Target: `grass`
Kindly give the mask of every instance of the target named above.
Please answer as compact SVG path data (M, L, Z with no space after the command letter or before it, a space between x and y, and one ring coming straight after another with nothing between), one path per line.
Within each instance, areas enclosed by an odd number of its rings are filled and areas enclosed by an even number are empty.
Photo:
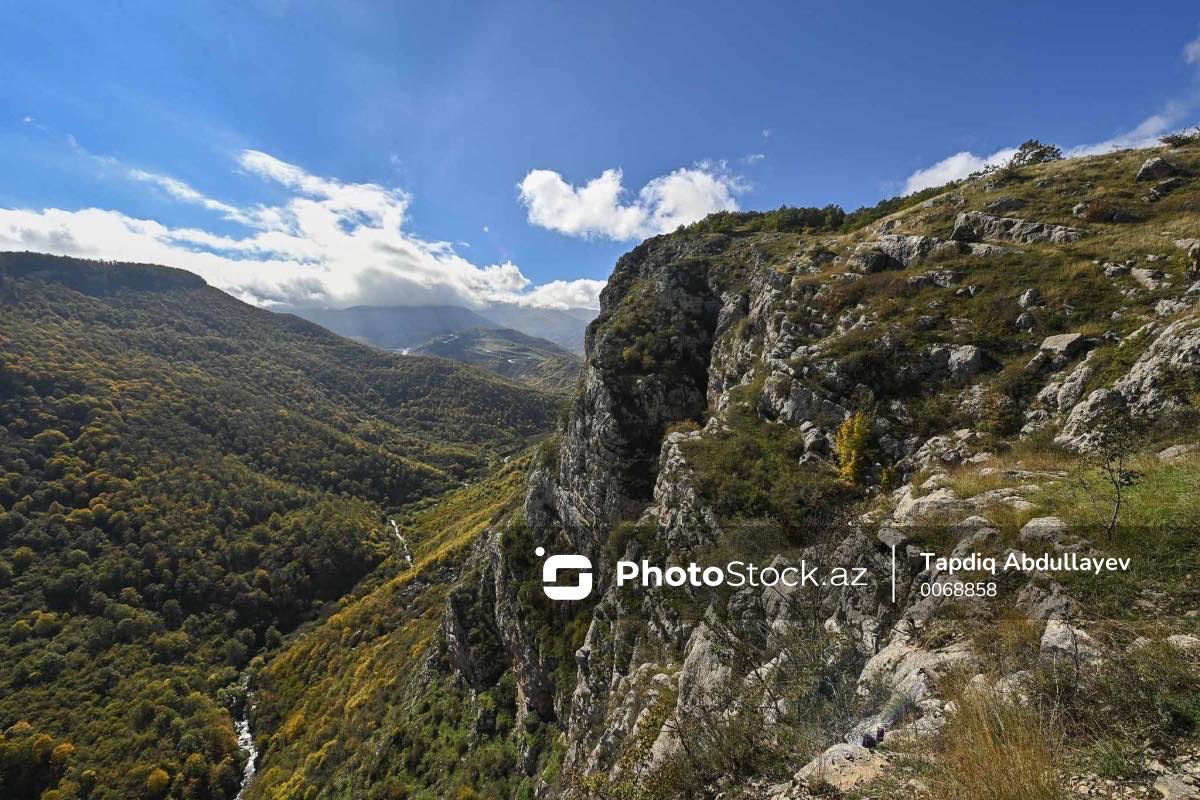
M1066 795L1058 773L1061 735L1057 727L1035 709L1007 702L994 692L967 689L964 682L952 695L956 706L935 746L935 768L933 782L935 796L949 800L1059 800Z

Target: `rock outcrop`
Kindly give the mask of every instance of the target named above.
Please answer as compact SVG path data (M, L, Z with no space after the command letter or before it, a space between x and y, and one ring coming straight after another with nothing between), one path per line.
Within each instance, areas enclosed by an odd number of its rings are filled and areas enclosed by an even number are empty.
M1073 242L1087 234L1083 229L1060 225L1027 221L1023 219L1008 217L1001 217L981 212L962 212L956 217L951 239L962 242L979 242L985 240L1008 241L1027 244L1038 242L1049 242L1061 244Z

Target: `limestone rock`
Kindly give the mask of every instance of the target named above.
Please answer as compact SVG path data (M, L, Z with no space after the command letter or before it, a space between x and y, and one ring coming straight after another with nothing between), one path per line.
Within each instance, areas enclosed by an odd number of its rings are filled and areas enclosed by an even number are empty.
M1162 286L1165 275L1161 270L1146 268L1133 268L1130 273L1134 280L1142 286L1149 290L1154 291Z
M1200 369L1200 321L1194 315L1179 320L1166 327L1124 377L1118 380L1113 386L1129 403L1134 412L1152 418L1165 410L1179 405L1181 401L1169 391L1173 376L1195 376Z
M993 214L1003 214L1009 212L1018 210L1026 206L1026 202L1018 198L1005 196L997 199L984 206L984 210Z
M796 780L806 784L811 791L828 786L840 792L849 792L882 776L887 768L888 760L880 754L859 745L842 743L831 747L796 773Z
M1161 157L1151 157L1145 161L1139 169L1135 177L1136 181L1145 181L1160 180L1178 174L1177 168Z
M1200 449L1200 445L1194 443L1190 444L1177 444L1164 449L1157 454L1158 460L1170 464L1181 462L1191 454Z
M1057 517L1040 517L1032 519L1021 528L1018 539L1025 543L1055 543L1064 540L1068 535L1068 527L1065 521Z
M915 702L933 696L933 682L953 666L969 663L973 657L969 644L961 640L934 650L928 650L912 643L906 634L897 633L890 642L864 665L858 681L859 692L866 692L871 686L882 685L890 687L894 696L903 697Z
M957 215L951 239L963 242L977 242L986 239L1008 241L1028 244L1038 242L1069 243L1081 238L1087 232L1082 229L1046 223L1033 222L1018 218L997 216L980 212L962 212Z
M1200 791L1194 783L1189 783L1180 775L1169 774L1158 776L1154 783L1155 790L1166 800L1200 800Z
M1075 333L1065 333L1046 337L1040 345L1039 350L1053 356L1065 356L1069 357L1080 351L1086 344L1083 334Z
M1094 639L1082 629L1072 626L1062 619L1050 619L1045 627L1040 644L1040 652L1042 660L1065 660L1082 664L1091 664L1100 660L1100 649Z

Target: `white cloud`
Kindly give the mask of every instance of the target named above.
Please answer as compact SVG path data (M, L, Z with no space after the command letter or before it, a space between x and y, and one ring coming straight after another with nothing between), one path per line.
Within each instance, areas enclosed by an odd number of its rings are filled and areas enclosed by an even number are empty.
M177 199L187 202L198 204L215 211L221 212L231 219L242 221L243 217L238 209L232 206L205 196L186 183L170 177L148 172L140 169L132 168L126 172L132 179L156 185Z
M605 285L604 281L588 279L578 279L570 281L558 280L538 286L519 300L520 304L560 309L573 308L598 308L599 293Z
M763 138L765 139L769 138L773 135L774 131L768 128L764 128L761 132Z
M287 198L278 205L237 206L211 198L178 179L120 165L111 158L94 156L133 180L157 186L174 199L215 212L244 228L240 235L219 234L202 228L171 227L151 219L137 219L114 209L0 209L0 249L32 250L85 257L164 264L194 271L215 286L259 304L370 305L437 303L480 306L490 302L518 302L535 305L559 305L568 295L574 304L596 308L599 288L596 281L557 282L538 288L511 262L478 266L461 257L449 243L424 240L403 229L412 196L403 191L369 183L350 183L315 175L261 151L245 150L236 159L244 174L290 190Z
M1000 164L1009 159L1016 152L1016 148L1006 148L986 156L980 156L968 151L962 151L946 158L928 167L918 170L910 175L905 182L904 194L962 179L988 166Z
M741 160L748 165L752 165L760 162L766 159L766 155L762 153L753 153L745 155Z
M734 195L747 189L741 178L730 173L723 162L703 162L689 168L682 168L650 180L630 202L623 202L626 192L622 184L621 169L607 169L599 176L578 187L571 185L558 172L542 169L530 171L518 186L520 199L527 209L528 221L535 225L569 235L588 238L600 236L619 241L641 238L673 230L682 224L688 224L716 211L738 209Z
M1184 48L1183 53L1185 62L1190 65L1200 64L1200 37L1197 38L1187 43Z
M1158 145L1161 136L1182 129L1189 115L1200 105L1200 97L1194 90L1181 97L1167 102L1160 111L1146 118L1130 130L1096 143L1077 145L1064 149L1068 158L1101 154L1120 149L1140 149ZM957 153L929 167L916 171L906 179L904 194L962 178L986 166L1002 163L1016 152L1015 148L1008 148L984 157L965 151ZM1200 36L1184 45L1182 55L1188 65L1200 65Z
M1167 103L1161 111L1148 117L1132 129L1109 139L1093 144L1079 145L1069 149L1067 154L1071 157L1093 155L1109 152L1116 149L1139 149L1158 145L1161 136L1177 129L1195 104L1173 101Z

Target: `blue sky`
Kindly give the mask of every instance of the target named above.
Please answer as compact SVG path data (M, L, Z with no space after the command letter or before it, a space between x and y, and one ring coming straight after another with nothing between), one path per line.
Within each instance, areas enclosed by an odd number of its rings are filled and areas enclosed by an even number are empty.
M516 300L553 305L590 303L617 256L642 238L717 209L839 204L849 209L970 171L1031 136L1080 152L1150 144L1156 135L1200 120L1200 10L1188 3L850 3L441 2L29 3L3 1L0 49L0 246L181 265L251 301L329 304Z

